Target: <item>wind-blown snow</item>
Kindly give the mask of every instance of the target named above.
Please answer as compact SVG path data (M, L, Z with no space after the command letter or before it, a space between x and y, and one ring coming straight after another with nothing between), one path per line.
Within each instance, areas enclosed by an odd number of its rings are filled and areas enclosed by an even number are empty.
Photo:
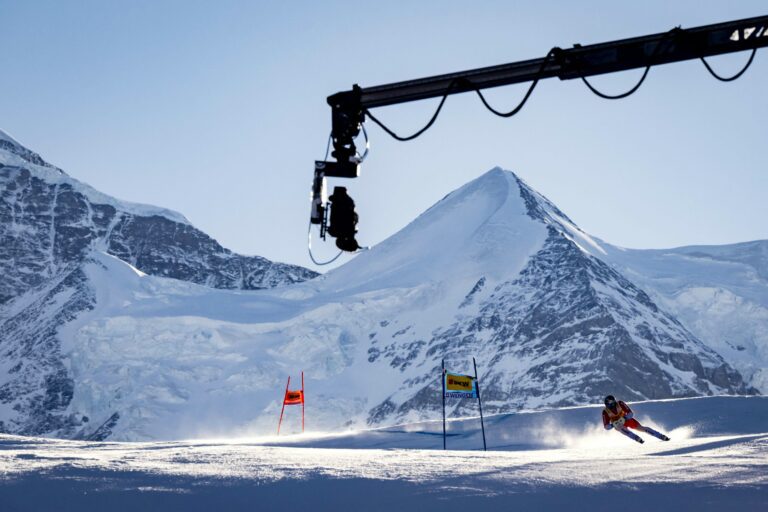
M647 444L639 445L617 433L602 430L599 407L575 408L488 417L486 427L490 451L481 452L477 418L450 422L449 451L441 451L440 423L408 425L341 436L305 435L280 438L217 439L160 443L97 443L0 436L0 497L10 510L131 510L146 509L209 510L214 509L311 510L428 511L445 509L615 511L617 502L642 510L679 511L763 510L768 504L768 401L764 398L730 398L720 397L631 404L641 422L667 431L673 440L664 443L645 435Z

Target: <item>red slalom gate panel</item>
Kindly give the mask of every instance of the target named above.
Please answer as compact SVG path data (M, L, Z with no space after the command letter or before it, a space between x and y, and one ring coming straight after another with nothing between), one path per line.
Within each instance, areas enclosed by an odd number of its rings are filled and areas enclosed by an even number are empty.
M302 433L304 432L305 426L305 410L304 403L305 405L304 383L304 374L302 370L301 375L301 389L297 390L290 390L290 375L288 378L278 425L277 434L279 435L286 405L302 405Z

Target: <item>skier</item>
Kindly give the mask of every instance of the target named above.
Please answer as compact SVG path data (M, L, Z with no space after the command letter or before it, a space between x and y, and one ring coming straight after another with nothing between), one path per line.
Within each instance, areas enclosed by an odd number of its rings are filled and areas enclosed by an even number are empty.
M645 441L639 436L627 429L630 428L648 433L663 441L670 441L669 437L649 427L643 426L635 419L632 411L626 403L622 401L617 401L613 395L607 395L604 400L605 408L602 412L603 423L606 430L614 428L618 431L637 442L642 444Z

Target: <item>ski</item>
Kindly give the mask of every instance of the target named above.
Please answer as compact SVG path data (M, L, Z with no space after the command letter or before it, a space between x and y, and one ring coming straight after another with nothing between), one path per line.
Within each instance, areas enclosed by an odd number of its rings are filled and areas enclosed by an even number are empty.
M623 434L633 440L643 445L644 441L640 436L631 432L624 428L617 428L617 431Z

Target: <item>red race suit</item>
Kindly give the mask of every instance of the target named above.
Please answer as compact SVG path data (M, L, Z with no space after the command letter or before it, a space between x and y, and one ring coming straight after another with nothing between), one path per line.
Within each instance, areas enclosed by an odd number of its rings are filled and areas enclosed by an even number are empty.
M624 427L642 430L643 429L639 422L633 418L633 413L629 406L624 401L618 401L616 411L614 411L606 407L602 413L603 424L605 429L609 430L614 427L613 423L622 418L624 419Z

